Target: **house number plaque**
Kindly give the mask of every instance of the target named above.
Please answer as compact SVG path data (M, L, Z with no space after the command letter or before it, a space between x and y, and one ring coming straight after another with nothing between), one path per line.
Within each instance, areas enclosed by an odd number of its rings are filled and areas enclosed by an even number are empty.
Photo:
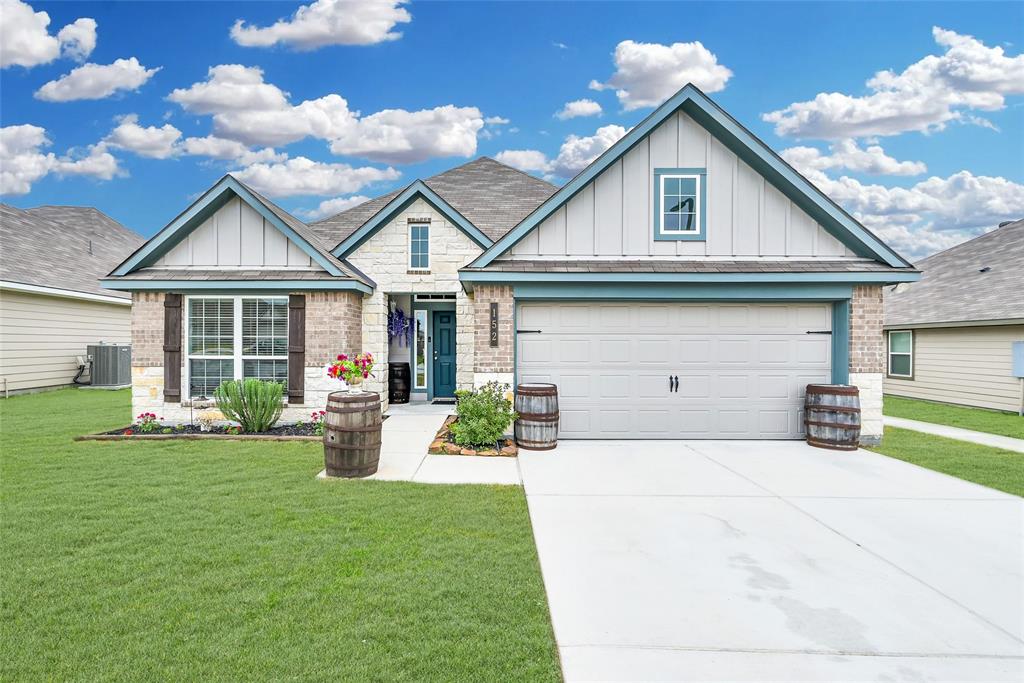
M491 347L498 347L499 345L498 327L499 321L498 306L498 302L491 302L489 306L490 317L489 328L489 338Z

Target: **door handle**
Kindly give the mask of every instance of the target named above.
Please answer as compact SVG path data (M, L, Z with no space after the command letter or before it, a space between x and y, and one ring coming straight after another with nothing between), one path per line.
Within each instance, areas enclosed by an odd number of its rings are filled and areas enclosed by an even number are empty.
M678 376L674 376L673 379L674 384L674 388L673 391L678 394L679 381Z

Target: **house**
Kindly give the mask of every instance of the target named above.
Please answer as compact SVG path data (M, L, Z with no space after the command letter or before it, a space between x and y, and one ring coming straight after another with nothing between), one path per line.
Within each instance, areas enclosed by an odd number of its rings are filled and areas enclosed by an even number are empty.
M559 385L562 438L798 438L802 432L802 389L809 382L851 382L861 387L866 442L880 438L883 371L882 285L917 280L914 267L847 214L696 88L686 86L560 189L484 157L307 226L229 174L111 273L104 286L133 293L134 408L186 421L189 403L228 378L263 377L287 381L286 419L301 418L338 385L325 377L324 364L341 352L372 352L381 368L392 350L411 362L416 398L435 399L484 382L549 381ZM415 320L412 345L403 351L388 342L387 315L399 302ZM387 399L384 372L365 385Z
M100 343L126 343L130 341L131 295L102 288L99 281L113 267L144 242L142 237L96 209L91 207L45 206L24 210L0 203L0 392L4 395L71 385L79 366L78 358L86 356L86 345Z
M887 361L884 391L892 395L1017 412L1024 401L1022 380L1012 374L1012 342L1024 342L1024 219L1004 224L988 233L922 260L918 265L922 272L920 282L887 288L884 296Z

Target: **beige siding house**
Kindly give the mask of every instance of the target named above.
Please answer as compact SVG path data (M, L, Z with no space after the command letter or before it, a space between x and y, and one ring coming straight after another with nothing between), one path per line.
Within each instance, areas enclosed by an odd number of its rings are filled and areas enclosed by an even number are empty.
M0 385L0 396L71 385L79 366L78 359L85 356L87 345L99 343L130 343L131 299L123 294L101 288L98 279L145 241L141 237L95 209L84 207L40 207L26 211L0 204Z
M883 369L882 286L917 279L915 268L832 202L696 88L687 85L561 188L484 157L378 197L308 226L232 176L226 176L108 275L104 286L133 294L133 406L180 422L225 379L272 378L287 385L286 421L304 418L342 384L326 376L324 365L340 353L372 352L379 369L361 387L380 393L387 410L387 362L409 363L412 401L450 401L456 391L488 383L551 382L558 385L562 438L597 439L731 438L792 440L803 435L803 391L808 383L853 383L861 389L865 443L880 439ZM398 341L389 332L389 316L412 320L411 339Z
M1024 398L1024 380L1012 374L1012 344L1024 340L1024 221L1015 221L958 246L924 259L918 265L923 272L920 282L898 285L885 291L885 323L887 351L886 393L898 396L1016 412L1021 409Z

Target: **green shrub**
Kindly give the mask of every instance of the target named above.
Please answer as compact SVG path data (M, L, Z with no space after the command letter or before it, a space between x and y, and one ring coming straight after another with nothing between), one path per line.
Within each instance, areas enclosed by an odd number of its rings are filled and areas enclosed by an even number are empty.
M239 423L245 432L254 433L266 431L276 423L282 412L283 384L255 379L224 381L215 391L216 406L226 418Z
M509 389L508 385L501 384L497 382L490 382L475 391L457 391L457 413L458 419L451 428L455 443L464 446L493 446L503 435L511 423L518 417L512 408L512 404L505 396Z

